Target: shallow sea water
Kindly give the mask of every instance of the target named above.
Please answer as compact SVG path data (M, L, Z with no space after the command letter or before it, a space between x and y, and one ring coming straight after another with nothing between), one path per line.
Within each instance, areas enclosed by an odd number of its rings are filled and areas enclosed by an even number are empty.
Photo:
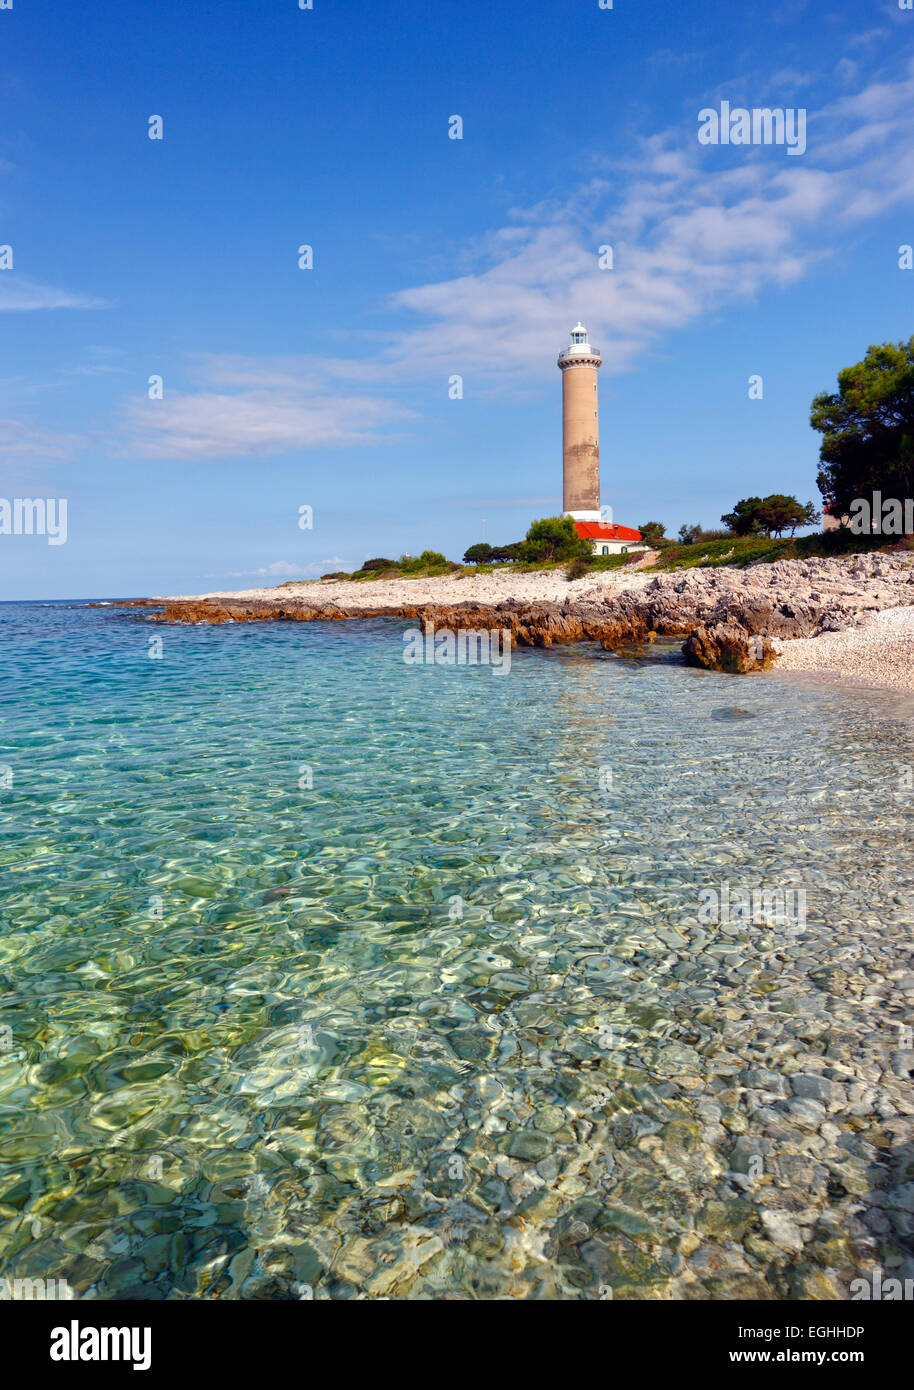
M855 1271L913 1268L910 1028L914 1020L911 708L891 698L776 678L733 678L684 668L674 647L629 660L586 646L513 653L511 672L404 665L401 622L160 627L143 615L68 605L0 605L0 739L0 1278L65 1278L77 1298L844 1298ZM806 923L707 922L701 893L734 886L805 890ZM149 638L163 638L162 660L148 659Z

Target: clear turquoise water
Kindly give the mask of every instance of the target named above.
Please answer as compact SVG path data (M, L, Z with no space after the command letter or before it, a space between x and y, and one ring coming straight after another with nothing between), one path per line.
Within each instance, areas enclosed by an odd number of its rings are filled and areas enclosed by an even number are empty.
M405 667L399 623L153 628L147 617L73 606L0 605L0 759L13 773L1 795L0 1023L10 1029L0 1063L0 1275L66 1278L78 1297L606 1297L606 1287L666 1296L785 1296L783 1258L749 1253L744 1292L728 1293L727 1275L682 1265L698 1212L722 1193L740 1123L728 1128L712 1108L752 1113L729 1087L742 1058L795 1070L806 1057L891 1045L893 1029L911 1017L911 794L899 786L898 764L913 761L906 713L877 696L623 660L590 647L514 652L512 671ZM697 892L720 881L806 886L808 932L796 942L753 928L695 944ZM877 996L833 996L809 982L816 963L861 959ZM822 1137L798 1134L799 1151L823 1166ZM648 1139L626 1139L624 1125L644 1111ZM600 1215L617 1206L641 1220L629 1229ZM827 1268L819 1229L807 1262ZM164 637L163 660L147 658L149 635ZM299 789L300 765L312 767L313 787ZM751 718L720 717L737 705Z

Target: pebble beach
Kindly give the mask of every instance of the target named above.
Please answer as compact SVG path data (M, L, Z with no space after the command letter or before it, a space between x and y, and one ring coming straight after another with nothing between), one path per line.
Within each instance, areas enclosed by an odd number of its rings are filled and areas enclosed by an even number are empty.
M867 616L859 626L813 638L778 643L777 670L813 672L834 682L874 687L902 692L914 692L914 607L900 607L887 609Z

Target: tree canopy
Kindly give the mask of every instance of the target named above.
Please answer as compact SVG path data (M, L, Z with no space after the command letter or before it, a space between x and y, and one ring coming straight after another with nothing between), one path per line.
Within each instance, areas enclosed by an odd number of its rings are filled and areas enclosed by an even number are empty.
M534 521L529 528L523 546L524 558L536 561L559 561L588 557L593 553L591 543L578 537L573 519L565 516L554 516Z
M779 536L789 528L792 537L799 526L815 526L820 520L820 516L812 502L802 503L792 496L781 494L772 494L764 498L754 497L738 500L731 512L722 515L721 520L737 536L746 536L763 534Z
M763 528L758 516L758 510L762 505L762 498L753 496L736 502L732 511L721 516L722 522L738 536L746 536L760 533Z
M837 392L817 395L812 403L811 426L823 435L820 451L822 467L816 480L823 498L837 517L848 513L852 500L879 490L886 496L903 500L914 496L914 335L908 341L871 346L862 361L839 372Z

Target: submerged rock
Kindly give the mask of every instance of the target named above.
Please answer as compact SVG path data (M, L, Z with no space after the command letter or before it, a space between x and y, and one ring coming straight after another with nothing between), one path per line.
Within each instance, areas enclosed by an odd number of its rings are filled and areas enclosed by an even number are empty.
M778 1247L791 1253L799 1252L803 1247L803 1239L800 1229L785 1212L763 1209L760 1214L763 1227L770 1241Z
M727 624L701 625L692 632L682 647L688 663L711 669L739 674L756 673L769 668L774 663L775 653L772 644L767 638L752 636L749 631L736 622Z
M541 1130L521 1130L511 1134L505 1146L505 1151L508 1155L529 1162L537 1162L548 1156L552 1152L553 1142L549 1136Z

